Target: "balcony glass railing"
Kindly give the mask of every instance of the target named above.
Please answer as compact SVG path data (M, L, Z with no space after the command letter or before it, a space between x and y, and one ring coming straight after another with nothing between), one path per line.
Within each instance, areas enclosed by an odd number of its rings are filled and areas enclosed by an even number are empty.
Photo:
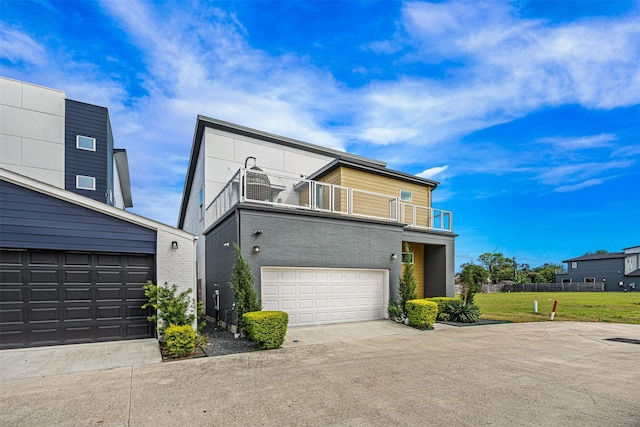
M206 210L206 222L211 225L238 203L247 202L353 216L357 217L403 223L412 228L445 231L452 231L452 212L405 202L398 198L390 195L289 176L269 173L253 169L242 168L237 172L208 206Z

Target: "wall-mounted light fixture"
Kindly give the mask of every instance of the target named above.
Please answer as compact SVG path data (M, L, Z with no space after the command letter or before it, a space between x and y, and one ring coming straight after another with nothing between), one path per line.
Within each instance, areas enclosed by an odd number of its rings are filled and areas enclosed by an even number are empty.
M253 252L257 254L258 253L260 252L260 247L258 246L254 246L253 248Z
M176 241L172 241L171 246L171 248L175 250L176 249L178 249L178 242Z
M394 260L397 259L397 255L394 253L392 253L390 259Z
M261 235L263 232L263 230L255 230L254 233L254 235Z
M229 242L226 242L222 245L225 247L229 247L230 246Z

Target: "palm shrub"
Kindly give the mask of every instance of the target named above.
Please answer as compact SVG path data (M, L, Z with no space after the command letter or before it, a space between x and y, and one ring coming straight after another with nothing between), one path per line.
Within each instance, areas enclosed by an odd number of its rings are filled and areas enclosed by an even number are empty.
M256 312L261 310L261 304L258 298L257 293L254 287L254 279L249 265L243 257L241 253L240 248L236 243L234 245L236 256L233 268L233 275L230 284L232 290L234 294L238 319L238 325L239 329L244 329L244 323L243 314L250 312Z
M416 283L414 275L414 266L412 263L403 264L403 270L400 279L399 289L400 299L399 304L403 314L405 317L407 313L406 302L410 300L416 299ZM405 242L405 253L412 253L409 245Z
M447 304L447 312L449 316L449 320L454 322L467 323L473 323L477 321L480 315L480 310L475 304L471 303L466 303L463 301L458 299L454 299Z

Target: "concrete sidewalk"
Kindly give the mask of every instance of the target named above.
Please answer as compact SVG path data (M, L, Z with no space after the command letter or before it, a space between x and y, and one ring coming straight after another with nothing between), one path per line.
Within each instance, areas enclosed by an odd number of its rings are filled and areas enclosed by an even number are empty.
M12 349L0 351L0 380L57 375L76 372L93 371L135 366L162 362L157 339L147 339L118 341L97 343L42 347L23 349Z
M135 426L290 425L319 426L334 425L533 426L640 426L640 346L631 341L640 339L640 325L558 322L521 324L502 324L460 328L449 327L423 332L407 328L396 334L303 345L288 344L283 349L62 375L3 380L0 392L0 425L68 425ZM608 340L612 338L625 338L628 342Z

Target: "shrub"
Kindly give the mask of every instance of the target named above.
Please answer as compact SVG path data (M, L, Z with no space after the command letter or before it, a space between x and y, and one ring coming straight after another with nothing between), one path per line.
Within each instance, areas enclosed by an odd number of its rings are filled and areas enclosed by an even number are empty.
M271 349L280 347L283 343L286 335L289 318L287 312L277 311L258 311L243 314L243 322L245 326L245 331L249 339L257 343L261 349Z
M145 294L149 301L142 306L143 310L151 306L156 312L147 319L157 323L158 331L160 335L164 334L166 328L170 325L192 325L195 320L197 314L202 309L202 305L196 305L194 299L190 297L192 290L188 289L179 293L175 284L170 287L165 282L165 286L160 287L156 285L151 281L147 281L147 284L144 286Z
M191 354L195 348L196 340L196 333L191 325L171 325L165 329L165 343L170 354L175 357L182 357Z
M448 312L450 321L456 322L467 323L473 323L477 321L480 315L480 310L475 304L469 303L464 303L463 300L455 299L447 304L447 312Z
M447 307L448 303L456 299L457 298L441 297L432 297L430 298L426 298L427 301L431 301L436 302L438 306L438 310L437 321L445 321L449 320L449 315L447 311Z
M389 302L387 311L390 319L394 320L396 321L401 320L403 314L402 309L397 301L393 299L390 299Z
M438 307L437 303L423 299L414 299L406 302L407 314L410 325L422 329L427 329L432 327L436 319L438 311Z

